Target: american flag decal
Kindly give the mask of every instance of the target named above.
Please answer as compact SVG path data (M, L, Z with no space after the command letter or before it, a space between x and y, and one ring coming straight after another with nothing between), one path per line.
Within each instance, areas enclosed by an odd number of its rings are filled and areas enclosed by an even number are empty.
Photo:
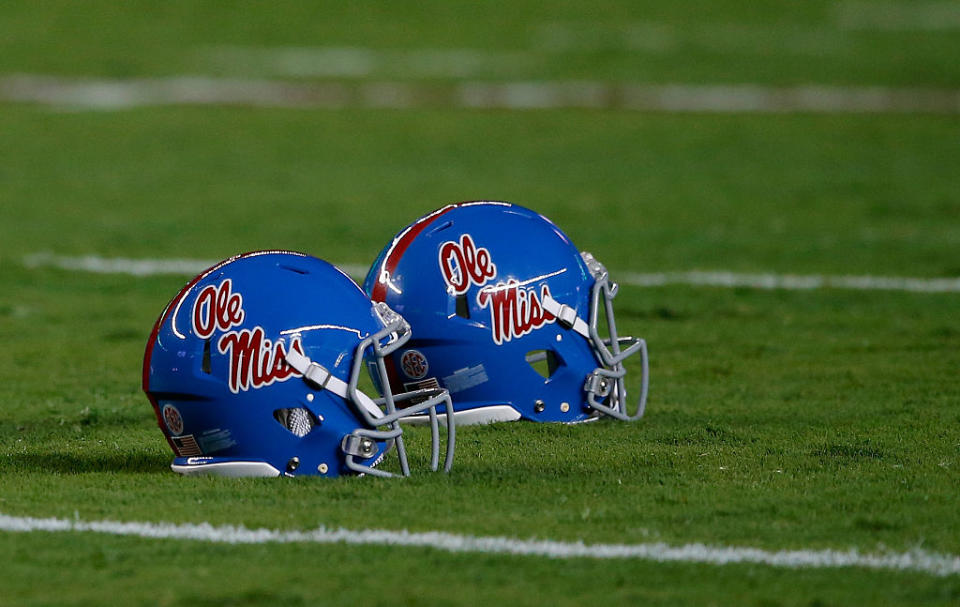
M440 385L438 381L434 376L423 381L404 383L404 387L405 391L411 391L427 389L440 389ZM407 401L402 403L398 403L398 408L404 408L421 403L427 400L430 396L420 396L412 398Z
M203 454L198 444L193 435L184 435L186 436L172 437L172 439L177 456L182 457L188 457L201 456Z

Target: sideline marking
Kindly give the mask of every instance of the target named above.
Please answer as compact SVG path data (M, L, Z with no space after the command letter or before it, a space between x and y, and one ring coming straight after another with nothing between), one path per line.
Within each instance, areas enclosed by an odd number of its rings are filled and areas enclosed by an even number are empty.
M943 577L960 574L960 556L930 552L918 549L906 552L863 553L853 548L846 550L784 550L774 551L750 547L720 546L695 543L676 546L660 542L639 544L591 544L545 540L522 540L508 537L463 535L440 532L411 532L407 531L330 529L323 527L307 531L288 531L240 526L183 523L179 524L142 522L89 521L48 518L18 517L0 514L0 530L11 532L87 532L154 539L178 539L231 544L282 544L293 543L371 545L431 548L457 553L476 553L539 556L558 559L582 558L599 559L638 559L659 562L680 562L719 565L750 563L789 568L821 568L854 567L881 570L915 571Z
M713 286L711 287L797 290L832 289L897 291L932 293L960 293L960 278L925 278L907 277L834 275L748 274L720 271L691 271L658 273L613 272L612 277L621 284L638 287L652 287L670 285ZM31 268L42 267L53 267L66 270L146 276L167 274L194 275L219 262L214 260L182 259L150 259L106 258L92 255L79 257L59 256L48 253L36 253L23 258L24 265ZM369 267L359 264L334 264L351 276L364 277Z
M839 289L862 290L902 291L932 293L960 292L960 278L920 278L861 275L838 275L744 274L720 271L712 272L693 271L687 272L652 273L647 274L633 273L626 273L618 280L623 284L646 287L673 284L735 288L739 287L770 290L779 289L790 290ZM611 274L615 280L619 277L615 274Z
M469 48L439 48L379 49L367 47L332 46L288 46L270 47L216 46L202 51L205 62L224 70L235 72L241 68L245 73L270 74L286 77L341 78L364 78L380 75L395 79L420 78L461 78L483 76L501 76L534 71L543 63L545 57L525 50L504 51Z
M222 260L182 259L153 259L109 258L91 255L74 257L53 255L49 253L36 253L23 257L23 263L27 268L50 267L68 270L108 274L124 274L141 277L160 275L176 275L193 276L220 262ZM335 264L339 268L352 276L365 276L368 267L357 264Z
M455 108L523 110L544 109L599 109L660 112L751 113L911 113L960 114L960 90L952 89L809 85L789 87L775 87L756 84L717 85L628 83L623 84L597 81L516 81L506 82L464 81L456 84L371 81L356 83L322 82L304 83L259 79L233 79L192 76L128 79L90 79L35 75L10 75L0 77L0 101L44 104L62 109L110 111L149 106L182 105L234 105L269 108L337 109L353 107L399 109L422 108Z

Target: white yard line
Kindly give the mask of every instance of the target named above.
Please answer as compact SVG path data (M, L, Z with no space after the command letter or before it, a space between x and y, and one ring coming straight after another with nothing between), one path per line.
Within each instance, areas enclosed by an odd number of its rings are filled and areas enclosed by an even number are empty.
M75 257L57 256L45 252L24 256L24 265L31 268L42 267L53 267L61 269L97 273L114 273L138 276L146 276L167 274L186 275L195 275L217 263L217 260L179 259L150 259L106 258L92 255Z
M613 278L624 284L635 286L659 286L672 284L737 288L800 290L808 290L829 288L837 289L923 292L928 293L953 293L960 292L960 278L920 278L862 275L804 275L782 274L746 274L720 271L716 272L694 271L688 272L610 274Z
M684 51L707 52L717 55L755 56L759 59L774 54L784 54L814 57L819 60L838 55L855 52L858 47L847 35L832 24L797 24L749 23L712 20L698 23L684 22L640 21L553 22L540 24L533 31L533 45L538 51L555 55L612 51L622 54L629 53L632 59L644 60L639 55L680 53Z
M467 48L380 49L363 47L262 47L220 46L204 50L201 54L204 62L233 73L241 70L246 73L267 74L290 77L339 78L363 78L377 76L385 76L395 79L420 78L455 78L505 76L527 73L537 68L543 61L543 56L529 51L501 51Z
M220 262L220 260L188 259L150 259L108 258L90 255L73 257L53 255L49 253L36 253L24 257L23 262L28 267L51 267L75 271L110 274L124 274L136 276L173 275L193 276ZM335 264L342 270L353 276L363 277L369 267L356 264Z
M34 75L9 75L0 77L0 101L33 103L73 110L116 110L148 106L181 105L237 105L254 107L335 109L348 107L409 108L541 109L570 108L668 112L745 113L960 113L960 90L948 89L809 85L789 87L774 87L756 84L716 85L619 83L592 81L520 81L502 82L466 81L450 84L387 81L351 83L327 82L300 83L258 79L230 79L193 76L141 79L84 79Z
M442 532L411 532L404 530L359 530L319 528L307 531L289 531L239 526L214 526L207 523L181 524L141 522L91 521L48 518L19 517L0 514L0 530L10 532L85 532L156 539L188 540L232 544L281 544L296 543L364 545L430 548L451 552L537 556L559 559L583 558L592 559L633 559L660 562L695 563L717 565L747 563L789 568L824 568L853 567L880 570L920 572L938 576L960 575L960 556L917 550L906 552L889 551L866 553L855 550L770 550L741 546L721 546L698 543L671 545L665 543L621 544L594 544L488 536L475 536Z
M610 274L618 282L625 285L640 287L671 285L711 286L715 287L794 290L833 289L899 291L934 293L960 293L960 278L929 278L852 275L747 274L722 271L702 271L651 273L615 272ZM182 259L148 259L108 258L90 255L77 257L59 256L48 253L37 253L25 257L23 261L27 267L51 267L75 271L124 274L136 276L171 274L188 276L194 275L215 264L218 260ZM335 264L351 276L363 278L369 267L359 264Z

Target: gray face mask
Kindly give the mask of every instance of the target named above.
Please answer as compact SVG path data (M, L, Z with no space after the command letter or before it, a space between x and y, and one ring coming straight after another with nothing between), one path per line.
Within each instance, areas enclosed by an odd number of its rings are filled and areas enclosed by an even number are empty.
M561 325L585 337L590 343L601 365L585 378L585 389L589 405L598 412L625 421L635 421L643 416L648 392L649 374L647 349L645 339L618 335L613 310L613 301L618 291L618 285L610 281L607 269L588 252L582 252L581 257L595 280L592 290L589 319L585 320L577 316L576 310L549 297L545 297L541 305L554 316ZM634 411L630 413L627 408L627 397L624 378L627 374L622 361L638 352L641 357L641 393ZM601 337L598 328L599 314L602 308L608 331L607 338Z
M344 382L331 374L327 369L292 348L286 353L286 362L303 375L305 381L343 398L352 405L369 427L355 429L343 438L341 445L347 468L357 473L388 477L397 476L376 467L383 457L370 464L360 463L376 454L378 440L387 442L386 453L395 447L402 475L409 476L410 472L400 424L400 419L427 414L431 428L431 471L438 471L440 448L438 406L446 407L446 451L443 470L448 473L452 465L455 446L455 426L452 403L447 390L437 388L409 391L394 395L391 391L384 359L410 340L410 325L384 303L375 303L376 312L383 324L382 330L360 341L356 348L349 381ZM373 399L357 388L364 361L364 354L369 348L373 354L371 363L384 387L384 397ZM290 417L295 422L300 418Z

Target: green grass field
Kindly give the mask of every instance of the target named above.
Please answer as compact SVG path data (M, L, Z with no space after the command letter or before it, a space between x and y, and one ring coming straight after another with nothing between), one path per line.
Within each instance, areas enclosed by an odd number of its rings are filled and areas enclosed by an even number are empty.
M506 199L537 209L618 274L699 270L933 278L960 277L960 115L863 114L649 113L607 110L305 109L175 106L100 111L0 102L0 515L233 525L286 530L345 527L627 544L655 542L794 550L924 551L960 555L960 293L827 289L799 291L685 286L623 287L617 302L619 328L646 337L651 351L651 394L646 417L635 425L606 421L579 427L514 424L459 429L454 471L402 479L270 480L178 477L168 469L171 455L139 384L143 348L155 317L189 276L98 274L27 265L30 255L215 259L258 248L292 248L352 266L368 264L397 229L435 206L464 199ZM338 4L295 4L11 3L0 7L0 73L119 78L182 75L280 78L276 73L213 61L210 49L225 47L353 47L393 52L470 48L486 53L523 52L524 62L479 66L471 79L683 83L815 84L960 89L960 40L954 3L766 2L748 10L742 3L716 1L678 8L662 3L398 3L354 9ZM601 604L832 605L958 604L960 576L835 567L806 568L450 553L430 548L298 544L240 546L95 534L0 531L0 605ZM413 456L422 465L425 434L411 428ZM902 27L871 27L888 14L905 16ZM923 29L927 13L939 15L942 27Z

